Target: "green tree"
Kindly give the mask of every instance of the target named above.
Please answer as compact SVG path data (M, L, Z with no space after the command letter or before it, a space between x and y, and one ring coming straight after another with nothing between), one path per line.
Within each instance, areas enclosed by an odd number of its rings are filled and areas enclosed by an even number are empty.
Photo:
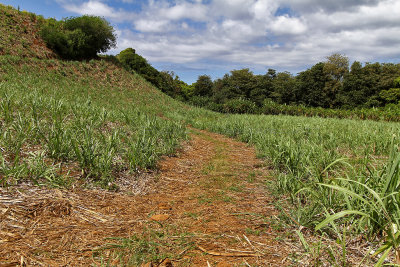
M230 75L226 73L223 78L215 81L214 86L214 98L217 103L224 103L230 100L235 99L251 99L251 92L257 88L257 78L247 67L246 69L236 70L231 71Z
M72 57L72 48L69 43L67 36L63 28L65 22L61 21L57 21L56 19L51 18L46 21L41 28L40 34L48 47L61 57L65 58Z
M276 76L276 71L273 69L268 69L268 72L264 75L260 75L253 77L255 78L257 83L256 86L251 89L249 98L251 98L249 99L258 105L258 106L262 106L264 101L266 98L270 98L273 91L273 82L277 75Z
M134 71L142 76L156 85L157 84L156 80L156 76L159 76L159 72L149 64L145 58L137 54L133 48L127 48L119 53L117 56L118 60L120 61L123 66L130 70L134 70Z
M344 108L349 109L357 107L362 105L366 102L368 97L366 93L366 80L364 79L363 68L362 64L358 61L354 61L350 68L350 72L344 79L343 83L342 90L338 93L337 98L338 105Z
M327 57L327 60L324 65L324 72L331 77L331 79L338 82L342 82L345 76L349 71L349 61L348 57L345 56L340 54L335 53Z
M379 95L382 99L385 104L391 103L395 103L395 104L399 103L400 99L400 77L396 79L395 79L393 83L394 87L387 90L382 90Z
M116 46L116 38L113 27L103 18L96 16L85 15L80 17L73 17L67 18L62 21L57 21L54 19L50 19L41 27L41 35L49 48L50 48L63 58L70 59L89 59L97 57L97 54L104 52Z
M194 89L193 94L197 96L212 96L213 92L213 83L210 76L206 75L203 75L199 76L195 84L194 85Z
M400 64L382 63L367 63L362 67L360 63L354 63L352 65L350 74L346 76L343 85L343 90L346 95L347 93L350 102L354 103L355 106L371 107L382 106L388 103L393 103L393 92L385 92L381 95L381 91L386 91L393 88L395 79L400 76Z
M179 78L173 71L161 71L160 73L162 80L160 88L163 92L173 97L178 98L176 97L181 98L183 95L182 89L180 84L181 82Z
M86 15L78 17L72 17L65 20L65 28L67 31L74 32L74 31L79 32L78 42L74 43L78 59L79 58L92 58L96 57L98 53L105 52L114 47L116 47L116 37L114 33L114 30L110 23L103 18L97 16Z
M128 66L131 68L135 59L136 52L135 49L131 48L128 48L120 52L117 56L118 59L123 65Z
M288 72L281 72L276 75L276 77L273 81L273 92L271 95L271 99L281 104L291 104L296 102L296 94L297 82L294 76Z
M349 59L345 56L337 53L327 57L327 60L324 65L324 73L330 78L326 82L324 88L326 96L330 98L329 107L333 107L336 103L336 98L338 93L342 90L343 82L344 78L349 72Z
M181 81L180 85L183 95L186 100L191 99L194 95L194 84L192 84L190 85L182 81Z
M295 97L297 104L304 104L309 106L320 107L331 107L331 99L324 88L326 83L329 79L326 74L324 70L325 63L320 62L315 65L309 69L298 74L297 79L298 86L296 89Z

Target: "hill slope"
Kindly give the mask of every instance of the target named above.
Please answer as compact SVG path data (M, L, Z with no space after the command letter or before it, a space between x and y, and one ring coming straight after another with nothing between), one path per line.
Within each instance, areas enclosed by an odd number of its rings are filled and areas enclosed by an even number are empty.
M324 190L318 183L337 183L336 177L347 177L377 190L384 187L392 161L386 163L390 149L396 153L399 141L391 137L400 131L400 124L394 123L281 116L223 115L185 105L161 93L139 76L128 72L106 59L83 62L48 59L49 53L40 54L44 44L34 37L27 46L16 50L3 50L0 60L0 208L2 229L8 229L0 233L1 258L11 259L5 263L57 265L71 265L71 258L87 266L94 258L97 265L103 259L112 264L134 265L151 260L157 265L168 256L177 264L216 264L229 258L233 264L266 265L272 257L283 258L290 264L323 262L343 265L333 261L347 255L346 261L350 266L367 255L363 264L371 265L377 260L369 257L369 249L376 249L382 236L371 235L371 228L365 227L349 232L347 225L357 222L357 217L327 230L323 244L315 239L313 230L316 224L325 218L326 211L338 212L350 206L367 209L369 207L332 190ZM186 124L228 135L254 145L265 164L255 159L253 150L240 143L210 133L187 129ZM12 45L23 26L2 32L6 46ZM1 16L11 13L12 21L23 23L30 16L11 9ZM318 247L318 256L309 247L304 251L295 230L313 246ZM91 189L94 184L128 193L114 193ZM352 242L338 246L343 228ZM119 236L114 246L106 246L103 237ZM153 214L171 216L165 221L153 223ZM356 191L367 198L369 193L362 185ZM166 155L174 155L179 147L178 157L159 162ZM149 197L129 195L149 191ZM191 145L184 144L189 132L192 139ZM31 184L48 186L39 190ZM272 190L278 193L276 198L271 197ZM274 204L284 211L279 214ZM292 250L285 246L292 241ZM368 243L365 236L372 236ZM340 182L345 187L350 183ZM57 224L61 227L48 227Z
M24 57L49 58L55 58L56 56L51 50L47 48L44 42L38 34L40 21L44 18L32 13L24 11L18 11L11 7L0 4L0 55L16 55Z
M133 75L107 61L73 62L54 60L24 59L19 57L3 56L0 60L3 67L0 71L0 121L2 125L1 132L0 145L3 149L2 158L6 161L1 171L6 174L2 184L13 184L22 179L27 178L40 184L43 180L63 182L67 178L61 170L65 164L70 165L72 173L76 173L80 177L100 182L104 185L112 183L115 177L131 172L154 167L159 157L164 154L171 154L185 136L185 128L181 123L163 119L156 115L171 107L171 103L178 104L149 85L139 76ZM42 166L48 171L35 173L34 169L45 162L52 163ZM40 160L32 166L32 161Z

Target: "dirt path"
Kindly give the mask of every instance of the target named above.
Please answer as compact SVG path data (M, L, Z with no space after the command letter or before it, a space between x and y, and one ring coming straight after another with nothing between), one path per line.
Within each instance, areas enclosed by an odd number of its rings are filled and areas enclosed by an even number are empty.
M119 266L123 262L133 267L143 260L149 266L201 266L284 266L290 264L285 260L290 250L277 240L280 234L275 228L274 217L277 213L267 194L264 181L268 179L268 171L261 160L257 159L253 148L223 136L198 130L192 130L191 141L174 157L165 158L160 164L160 170L146 195L132 195L94 190L73 189L68 191L23 187L12 192L0 191L0 266L18 266L22 264L44 266L100 266L107 263L112 266ZM111 237L121 237L122 239L104 239Z

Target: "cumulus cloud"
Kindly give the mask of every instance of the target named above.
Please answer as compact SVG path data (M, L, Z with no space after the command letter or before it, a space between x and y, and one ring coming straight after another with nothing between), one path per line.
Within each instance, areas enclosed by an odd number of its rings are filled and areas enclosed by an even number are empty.
M273 33L280 35L281 34L295 35L304 33L307 29L306 25L300 20L301 19L288 17L289 16L285 15L283 16L279 16L274 19L271 24L270 27Z
M290 7L299 12L304 13L312 13L318 11L322 11L326 13L335 13L341 11L351 11L356 12L359 7L366 6L374 6L380 2L380 0L323 0L325 1L317 0L281 0L280 4L284 6Z
M102 1L96 0L90 0L86 2L72 2L63 0L59 0L64 8L68 11L78 14L83 15L94 15L103 17L117 21L123 21L131 15L124 11L116 9L106 4Z
M91 14L103 16L116 22L119 29L118 51L128 47L134 47L137 52L149 59L151 63L169 62L182 69L204 68L208 64L211 69L219 67L229 69L233 66L239 66L255 68L267 68L271 67L280 69L299 70L323 60L332 53L343 53L355 60L366 61L399 59L398 47L400 46L400 17L397 12L400 8L400 0L330 0L326 1L314 0L141 0L141 9L121 10L114 1L124 2L127 7L132 0L89 0L84 2L72 0L59 0L66 10L80 14Z

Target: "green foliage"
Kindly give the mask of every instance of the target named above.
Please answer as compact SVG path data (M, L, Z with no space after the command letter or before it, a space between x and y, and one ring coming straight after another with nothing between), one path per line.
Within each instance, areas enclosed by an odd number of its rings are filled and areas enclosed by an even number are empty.
M194 85L193 95L200 96L210 96L214 93L212 92L213 88L213 83L210 76L206 75L202 75L200 76L199 76L195 84Z
M136 66L135 62L136 58L136 51L132 48L128 48L122 51L117 55L117 59L125 66L130 67L132 68Z
M42 26L41 33L42 38L44 39L48 47L54 51L62 57L68 57L72 52L72 47L68 45L68 40L66 34L62 31L63 22L52 19L47 20L45 24Z
M394 80L394 87L396 88L400 88L400 77L398 77L398 78Z
M183 82L181 82L180 87L182 93L185 99L186 100L192 98L194 95L194 85L189 85Z
M400 65L388 63L367 63L363 66L360 62L354 62L349 69L349 60L345 55L334 54L326 58L326 62L317 63L309 69L294 76L288 72L277 73L272 68L264 75L255 75L248 69L234 70L229 74L225 74L223 78L215 80L212 84L208 76L199 76L199 80L195 84L195 93L186 97L195 99L188 99L189 102L215 111L230 112L228 108L222 110L220 106L235 99L247 99L263 110L264 114L279 114L347 118L399 121L400 107L394 106L400 99L398 89L392 86L400 87L400 78L395 79L400 75ZM214 103L200 104L200 99L196 96L207 96ZM253 110L258 113L259 109L248 109Z
M379 97L386 103L393 103L398 104L400 100L400 77L396 79L393 82L395 88L392 88L387 90L383 90L379 93Z
M47 20L42 27L41 31L41 35L49 48L50 48L63 58L68 59L91 59L97 57L97 53L105 52L111 48L116 46L116 38L113 27L103 18L95 16L84 15L80 17L73 17L58 21L54 19Z
M329 75L332 80L339 83L343 81L344 78L349 71L349 61L348 57L345 56L340 54L333 54L329 56L328 56L326 61L324 65L324 72L328 75ZM335 89L337 88L332 88Z
M223 111L227 113L235 113L239 114L252 113L256 113L257 109L257 107L254 102L245 99L240 98L236 99L229 100L224 104L223 105Z
M325 74L325 63L318 63L312 67L308 70L300 73L297 77L299 82L299 86L297 90L296 102L310 106L329 107L332 100L332 97L329 91L324 89L325 88L325 84L329 81L329 77Z
M231 71L231 75L225 75L223 79L220 82L220 86L216 86L214 91L217 99L217 103L224 103L229 100L238 98L242 98L249 99L251 93L257 86L257 82L254 78L253 73L248 69L242 69L240 70L235 70Z
M117 58L119 61L127 70L136 72L163 92L169 95L178 98L187 96L183 92L182 88L186 84L179 80L179 77L172 72L160 72L149 64L145 58L137 54L133 48L128 48L118 53Z
M155 102L157 91L153 90L142 97L139 90L126 90L132 86L144 86L141 78L117 69L111 64L104 61L91 61L86 63L55 61L34 61L8 57L0 57L1 63L5 67L0 87L0 184L9 185L25 180L30 180L37 184L50 184L54 186L65 186L72 177L67 174L59 175L66 167L74 173L80 173L81 177L106 187L113 183L115 177L155 167L157 161L162 155L171 154L185 136L185 129L182 124L162 119L154 115L146 114L136 108L132 108L132 99L143 106L146 101ZM109 70L114 68L115 72L111 78L114 82L110 83L105 74L98 71L101 69ZM89 75L81 78L75 77L76 71ZM57 70L52 72L50 66ZM117 77L122 73L125 77ZM32 149L32 153L25 152ZM18 67L20 63L23 67Z
M383 90L379 93L379 97L386 103L398 103L400 99L400 88L392 88L388 90Z
M108 238L108 243L96 249L93 258L101 260L103 266L112 266L116 259L124 266L140 266L150 262L155 263L160 263L167 258L172 259L181 259L182 255L177 253L186 250L188 250L194 247L193 234L189 233L176 233L176 229L172 230L171 227L163 227L159 229L154 229L147 227L138 235L134 235L128 238ZM170 251L176 251L175 253Z
M153 167L161 155L171 154L185 136L185 124L231 136L255 146L259 156L267 161L276 180L275 187L280 194L284 194L292 205L291 218L298 223L311 229L327 216L347 210L353 211L364 204L363 213L371 212L360 198L345 195L334 188L320 185L325 184L350 189L368 201L377 199L371 189L388 202L385 208L394 210L396 205L390 192L398 190L397 180L386 178L399 174L397 159L385 167L384 162L393 146L391 140L393 134L400 132L400 127L397 123L284 116L222 114L187 106L168 97L156 90L140 76L117 68L108 61L70 62L55 60L36 60L2 56L0 62L3 67L0 84L0 175L2 185L8 185L27 179L42 184L60 185L67 180L60 173L60 165L78 168L80 177L107 185L117 177ZM343 216L334 222L335 226L326 229L325 238L338 239L345 228L352 241L357 234L362 234L372 242L382 239L382 220L375 224L359 216ZM285 106L265 99L265 106L280 113ZM285 105L290 112L310 112L309 107L303 106L301 111L296 111L298 106ZM132 256L141 246L134 245L128 249L126 255ZM341 111L315 108L310 111L332 113ZM211 97L200 100L211 108ZM283 85L293 79L288 75L281 79ZM358 220L363 220L364 226L347 229L348 225L361 225ZM132 238L128 243L139 244L140 240ZM70 177L77 170L72 168L71 174L63 174ZM33 154L26 153L27 149L34 149ZM276 80L278 75L269 77L271 81ZM75 73L87 73L80 77ZM225 104L217 104L220 109ZM371 234L371 229L378 230Z
M351 210L343 210L332 215L328 214L326 219L316 226L316 231L347 215L358 215L361 217L355 221L360 231L366 231L370 236L382 233L386 236L386 242L373 254L376 255L383 253L376 266L381 266L388 254L393 249L399 257L400 235L398 231L400 224L400 153L397 146L392 145L392 147L387 166L382 174L374 178L373 183L367 181L348 179L340 179L329 184L321 184L322 186L336 190L346 196L348 202L345 208L351 208ZM398 257L396 264L400 264ZM336 184L344 184L341 186Z

